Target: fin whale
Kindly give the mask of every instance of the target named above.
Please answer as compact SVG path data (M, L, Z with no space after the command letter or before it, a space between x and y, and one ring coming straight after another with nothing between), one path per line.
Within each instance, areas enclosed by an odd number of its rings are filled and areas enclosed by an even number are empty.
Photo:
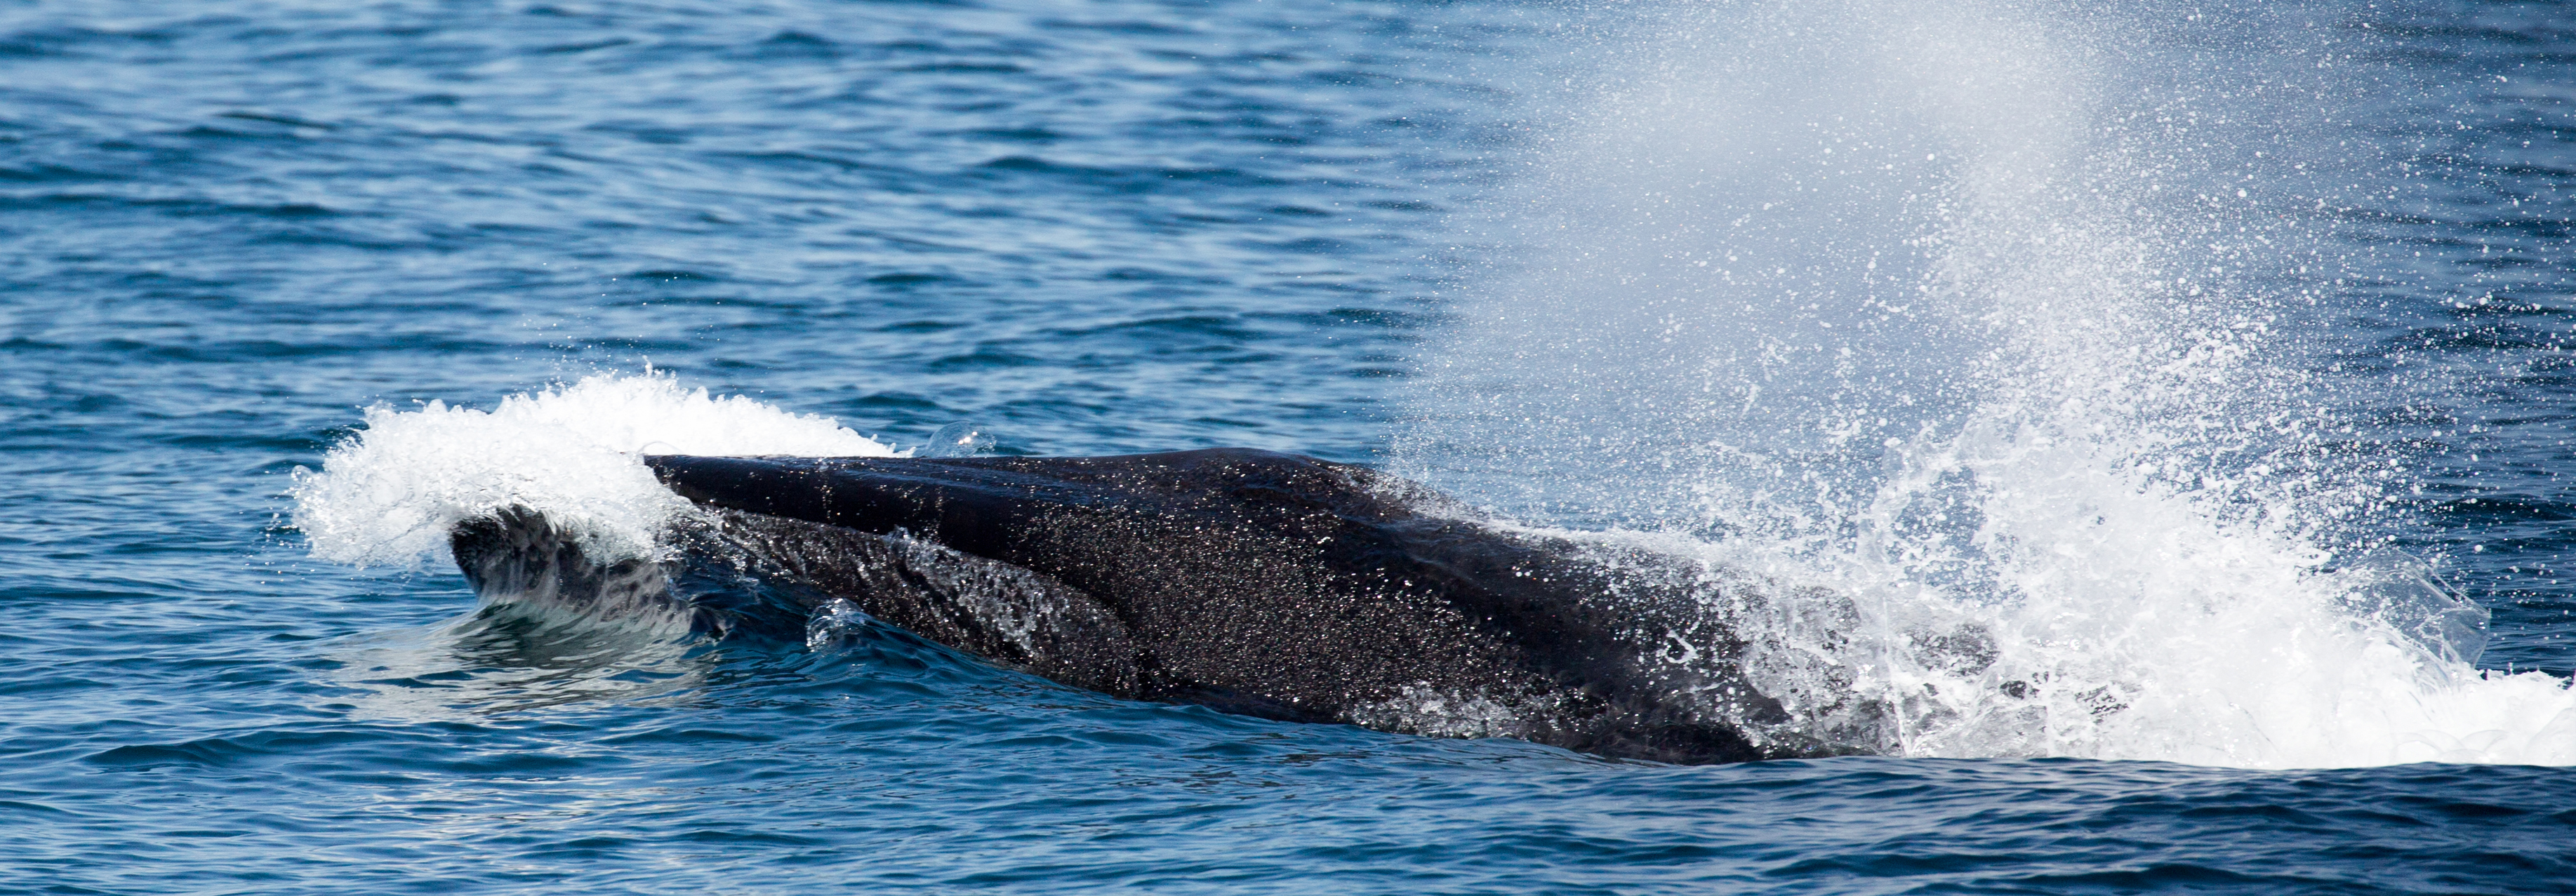
M1483 518L1428 488L1368 468L1254 449L1214 449L1111 457L841 458L651 456L645 460L666 486L705 511L669 558L597 563L539 514L521 508L459 525L450 536L456 560L481 594L684 613L701 629L802 627L807 616L838 601L928 640L1070 685L1133 699L1187 703L1282 720L1341 723L1426 735L1514 737L1609 757L1695 764L1875 751L1849 739L1777 734L1783 706L1748 683L1740 621L1766 598L1703 563L1603 541L1518 529ZM752 591L688 586L707 577L750 577L766 587Z

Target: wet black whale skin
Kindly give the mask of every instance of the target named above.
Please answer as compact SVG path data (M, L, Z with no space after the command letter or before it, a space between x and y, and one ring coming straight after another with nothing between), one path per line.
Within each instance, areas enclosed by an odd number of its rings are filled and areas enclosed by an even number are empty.
M723 516L726 541L777 566L817 593L850 600L872 615L937 641L1092 690L1298 721L1345 722L1420 733L1512 736L1607 756L1684 763L1730 762L1815 751L1751 743L1733 721L1779 713L1776 705L1744 685L1732 658L1742 651L1693 563L1503 529L1475 519L1429 489L1367 468L1244 448L1085 458L759 458L659 456L647 460L668 488ZM926 543L1009 568L1008 574L942 572L898 545ZM1692 645L1693 663L1668 656L1673 643Z

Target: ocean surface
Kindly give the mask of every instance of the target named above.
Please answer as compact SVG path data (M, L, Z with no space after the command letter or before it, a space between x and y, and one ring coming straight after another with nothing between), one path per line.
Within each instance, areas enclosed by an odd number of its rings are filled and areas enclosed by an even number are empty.
M0 665L0 892L2576 893L2576 591L2569 421L2576 416L2576 9L2551 3L1584 2L1265 2L1261 0L447 0L436 2L11 0L0 5ZM1697 768L1610 761L1515 741L1424 738L1109 699L830 618L806 642L698 638L480 602L443 552L447 525L510 504L536 505L642 554L660 525L639 452L848 453L917 449L956 421L992 435L994 453L1078 456L1241 444L1387 467L1527 525L1622 531L1791 593L1845 595L1856 616L1779 621L1765 678L1791 707L1891 706L1889 753ZM1966 623L1993 635L1979 664L1945 664L1921 633Z

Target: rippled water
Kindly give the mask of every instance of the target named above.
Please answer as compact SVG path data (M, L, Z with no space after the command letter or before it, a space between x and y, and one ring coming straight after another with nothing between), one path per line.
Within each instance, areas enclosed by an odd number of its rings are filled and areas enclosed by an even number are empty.
M0 889L36 892L1074 890L1469 892L2567 892L2576 867L2576 775L2549 765L2387 763L2576 747L2538 684L2480 692L2476 724L2401 731L2415 745L2288 772L1986 752L1967 758L1849 758L1687 769L1607 762L1507 740L1435 740L1116 701L1005 672L883 630L824 644L670 640L476 602L448 565L354 568L310 559L282 494L380 403L477 406L600 371L656 371L909 446L960 418L990 425L1007 453L1084 454L1235 444L1418 467L1472 498L1569 523L1657 523L1631 505L1548 506L1624 468L1674 420L1639 411L1646 389L1532 403L1533 429L1442 428L1459 407L1443 362L1547 381L1561 344L1517 341L1569 312L1528 298L1533 270L1580 273L1572 320L1648 344L1669 270L1561 260L1719 237L1597 211L1654 178L1588 175L1563 163L1587 144L1615 159L1668 133L1617 98L1724 69L1731 34L1781 24L1761 7L1593 8L1546 4L782 3L27 3L0 9L0 538L0 600L14 611L0 713ZM2576 674L2567 484L2569 107L2576 20L2552 4L2378 3L2266 12L2144 8L2119 21L2140 40L2067 56L2123 72L2215 70L2200 108L2240 119L2229 140L2133 130L2183 180L2286 171L2257 194L2332 199L2266 232L2288 246L2232 255L2212 290L2318 299L2281 312L2281 341L2236 343L2281 362L2338 423L2381 502L2336 537L2390 537L2495 613L2480 668ZM2066 7L1986 3L1947 20L2021 22L1993 39L2075 42ZM2082 122L2171 109L2114 89L2188 82L2179 75L2099 80ZM1704 535L1744 522L1705 503L1645 501ZM2297 93L2250 101L2224 61L2252 59ZM1495 223L1497 211L1561 214L1571 238ZM1632 295L1596 286L1632 274L1654 282Z

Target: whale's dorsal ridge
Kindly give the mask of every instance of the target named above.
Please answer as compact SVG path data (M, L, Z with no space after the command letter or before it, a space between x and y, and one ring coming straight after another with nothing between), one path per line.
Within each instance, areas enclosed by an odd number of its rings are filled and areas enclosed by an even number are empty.
M1560 534L1496 524L1433 490L1368 467L1258 449L1214 448L1104 457L824 458L652 456L644 460L664 484L722 521L716 536L693 541L693 556L726 555L821 602L841 599L924 638L1073 685L1133 698L1199 703L1271 718L1352 723L1427 734L1514 736L1614 756L1681 762L1732 761L1818 751L1759 745L1746 731L1777 708L1745 679L1734 615L1710 611L1709 579L1692 562L1606 554L1599 546ZM533 540L486 532L459 541L458 560L478 582L537 581L486 554ZM543 525L533 513L510 525Z

